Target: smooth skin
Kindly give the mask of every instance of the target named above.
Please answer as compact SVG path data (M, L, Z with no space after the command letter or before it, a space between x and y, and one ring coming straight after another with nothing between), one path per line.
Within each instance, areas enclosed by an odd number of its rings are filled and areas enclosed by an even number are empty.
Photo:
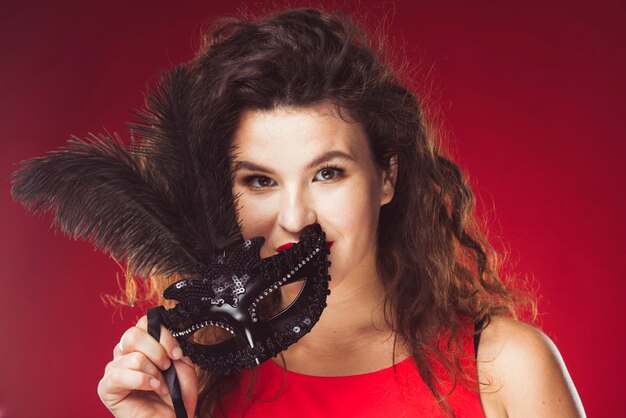
M113 360L106 366L104 375L98 386L98 393L102 401L115 417L152 418L169 418L175 416L167 386L161 371L166 370L173 361L179 379L183 398L188 417L194 417L198 391L197 377L194 365L189 358L183 356L182 351L174 337L162 326L161 337L158 342L147 333L147 317L143 316L134 327L129 328L115 347L113 353Z
M387 171L375 166L362 125L341 116L329 102L303 108L281 107L268 111L252 110L244 111L233 139L235 151L231 161L234 178L233 192L238 196L238 210L244 238L262 235L267 239L261 251L262 258L276 254L278 247L289 242L296 242L303 229L316 222L322 226L332 244L330 257L331 293L328 299L328 306L312 331L283 353L291 371L320 376L340 376L367 373L388 367L410 355L406 347L396 346L394 360L394 334L384 320L383 304L384 293L376 267L376 232L380 207L393 199L396 171L395 158ZM584 417L581 403L557 349L544 334L532 327L507 318L497 317L483 332L478 353L478 373L482 386L481 399L487 417ZM182 357L175 339L164 329L159 344L147 334L145 316L135 326L126 331L116 349L98 389L101 399L116 417L175 417L160 372L174 360L189 416L193 416L197 395L197 378L190 362ZM161 382L157 388L149 385L152 378ZM292 289L286 288L284 297L291 298Z

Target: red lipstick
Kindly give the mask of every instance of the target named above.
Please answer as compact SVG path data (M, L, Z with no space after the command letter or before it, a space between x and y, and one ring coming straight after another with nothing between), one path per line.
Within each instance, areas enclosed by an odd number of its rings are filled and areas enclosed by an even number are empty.
M293 242L289 242L280 246L276 249L279 253L287 249L292 247L295 243Z
M288 242L276 248L276 251L279 253L291 247L296 244L293 242ZM326 243L329 249L331 248L334 242L332 241L326 241Z

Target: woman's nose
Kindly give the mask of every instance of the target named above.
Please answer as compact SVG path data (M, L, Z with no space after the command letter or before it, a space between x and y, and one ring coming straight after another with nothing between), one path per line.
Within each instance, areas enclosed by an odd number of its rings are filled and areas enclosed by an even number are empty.
M303 230L304 228L317 222L317 218L313 203L310 198L305 192L298 190L294 190L286 192L282 200L278 220L279 225L286 231L296 234Z

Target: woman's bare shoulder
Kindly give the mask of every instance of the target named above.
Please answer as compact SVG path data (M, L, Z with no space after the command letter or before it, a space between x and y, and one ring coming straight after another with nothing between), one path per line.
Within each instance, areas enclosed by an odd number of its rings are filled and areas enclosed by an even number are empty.
M481 384L481 398L487 417L585 417L581 402L561 356L555 344L540 330L528 324L505 317L494 317L482 332L477 357L478 373Z

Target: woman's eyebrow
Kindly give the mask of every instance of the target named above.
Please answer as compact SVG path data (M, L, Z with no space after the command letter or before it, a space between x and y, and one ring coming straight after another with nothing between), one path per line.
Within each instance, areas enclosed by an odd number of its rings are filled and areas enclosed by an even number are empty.
M351 155L345 152L337 150L332 150L334 151L329 151L321 155L306 165L306 169L310 169L320 165L334 159L341 159L348 160L354 162L355 160Z
M307 164L305 168L307 170L315 167L334 159L340 159L352 161L356 161L351 155L345 152L337 150L333 150L325 153L316 158ZM245 160L240 161L235 161L233 171L234 172L244 169L270 174L274 174L274 169L267 167Z
M269 174L274 174L274 172L271 168L265 167L249 161L243 160L241 161L237 161L234 163L233 172L236 172L243 169L246 169L250 171L254 171L261 172Z

